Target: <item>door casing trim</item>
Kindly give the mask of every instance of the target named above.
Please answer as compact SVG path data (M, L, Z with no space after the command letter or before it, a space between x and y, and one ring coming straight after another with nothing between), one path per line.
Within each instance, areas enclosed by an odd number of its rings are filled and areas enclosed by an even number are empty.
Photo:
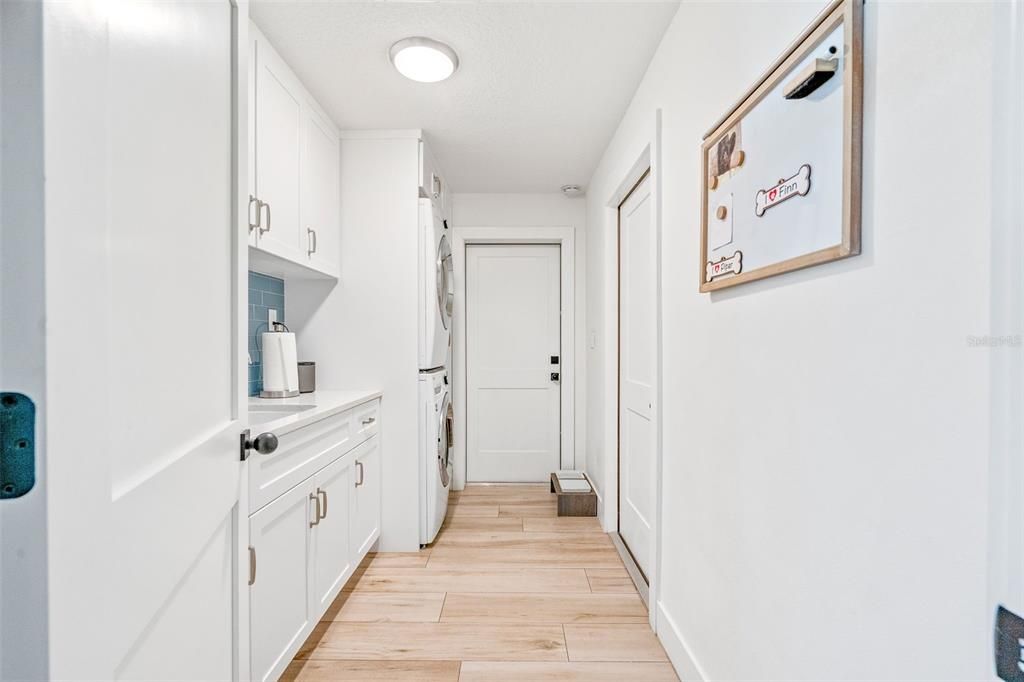
M452 238L452 247L454 260L455 300L452 333L452 373L455 379L451 382L455 421L455 431L460 437L455 440L453 490L461 490L465 487L468 464L466 443L468 431L467 416L466 349L466 282L466 245L490 244L509 245L554 244L560 245L561 323L560 360L561 384L561 468L575 469L575 402L576 380L575 327L575 226L544 226L539 227L454 227Z
M618 483L619 342L618 333L619 279L618 208L646 173L650 174L655 226L656 250L655 256L656 276L656 385L654 393L656 496L652 538L654 555L648 572L649 624L657 633L657 590L663 540L662 530L663 468L663 350L662 233L662 109L655 109L648 132L642 136L631 165L621 165L618 176L622 180L604 202L602 213L593 218L594 227L600 230L605 245L604 266L607 273L602 304L604 315L602 330L606 343L602 355L601 368L604 378L605 393L598 417L605 418L601 434L604 470L600 487L609 493L600 497L598 514L605 532L617 533L618 505L617 495Z

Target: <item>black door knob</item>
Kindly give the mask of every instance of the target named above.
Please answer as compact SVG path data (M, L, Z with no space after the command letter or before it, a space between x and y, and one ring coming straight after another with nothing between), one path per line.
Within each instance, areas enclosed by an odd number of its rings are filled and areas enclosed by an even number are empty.
M258 435L251 443L251 448L260 454L267 455L276 451L279 443L278 437L274 434L269 432Z
M551 371L550 376L551 381L555 382L559 381L560 376L558 372L552 372Z

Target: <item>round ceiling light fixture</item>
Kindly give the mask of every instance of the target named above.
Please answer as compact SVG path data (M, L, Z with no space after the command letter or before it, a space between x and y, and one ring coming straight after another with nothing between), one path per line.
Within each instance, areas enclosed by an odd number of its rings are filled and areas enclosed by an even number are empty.
M583 188L579 185L573 184L569 184L561 187L561 191L565 196L570 197L574 197L579 196L583 194Z
M397 42L389 49L389 58L399 73L412 80L427 83L440 82L450 77L459 67L459 60L455 51L448 45L426 37L408 37Z

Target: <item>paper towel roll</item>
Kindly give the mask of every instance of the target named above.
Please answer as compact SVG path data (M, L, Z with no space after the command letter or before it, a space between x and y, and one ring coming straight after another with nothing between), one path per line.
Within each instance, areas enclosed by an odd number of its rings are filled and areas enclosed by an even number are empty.
M263 394L270 394L274 397L287 397L298 395L298 377L296 339L294 333L288 332L266 332L261 335L262 347L262 360Z

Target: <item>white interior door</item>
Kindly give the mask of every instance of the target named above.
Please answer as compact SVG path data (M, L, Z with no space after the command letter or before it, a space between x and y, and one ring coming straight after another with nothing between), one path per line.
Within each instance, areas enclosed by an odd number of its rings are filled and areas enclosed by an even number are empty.
M469 245L466 250L467 384L467 480L473 482L547 482L551 472L560 469L560 383L551 373L560 373L560 365L552 362L560 356L560 247L556 245Z
M239 295L245 293L243 256L247 227L232 148L244 126L231 102L246 89L236 78L234 59L245 69L246 57L233 40L233 9L228 0L183 2L45 3L44 21L46 168L46 308L48 389L45 398L48 576L49 642L50 679L142 679L219 680L237 678L234 623L241 464L239 454L242 326Z
M619 207L620 332L619 347L619 533L641 571L648 577L653 557L652 525L655 512L655 454L656 438L653 413L656 363L656 244L654 230L654 216L648 174Z

